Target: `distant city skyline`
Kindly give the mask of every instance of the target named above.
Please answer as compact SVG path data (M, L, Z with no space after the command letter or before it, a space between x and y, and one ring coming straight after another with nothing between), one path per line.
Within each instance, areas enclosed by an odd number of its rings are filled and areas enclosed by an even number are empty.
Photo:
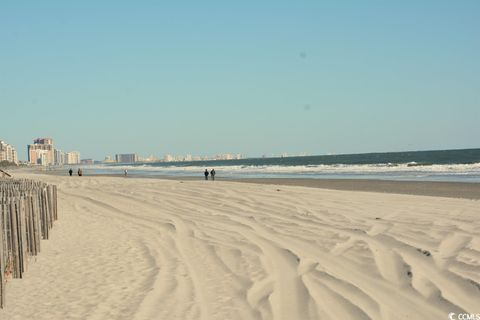
M168 153L160 154L151 154L147 156L137 153L114 153L114 156L110 155L106 155L98 158L81 156L79 151L64 152L63 150L51 147L52 155L50 160L50 154L46 162L43 160L37 164L51 165L74 164L79 164L84 161L89 164L98 163L106 163L115 162L119 163L142 162L176 162L193 161L216 160L236 160L250 158L271 158L294 157L316 156L335 155L343 155L366 154L417 151L434 151L457 150L480 149L475 147L440 149L401 150L391 151L374 151L356 152L334 153L322 153L312 154L304 152L298 153L290 153L286 152L255 155L251 156L238 153L222 153L197 155L188 153L180 154L172 154ZM28 154L25 159L18 156L14 145L5 144L1 139L0 142L7 146L13 150L12 156L15 163L24 162L34 164ZM120 157L132 157L125 161ZM28 144L27 149L28 151L33 144ZM1 154L0 161L1 161L3 154ZM58 158L65 159L59 161ZM45 138L37 138L36 140ZM38 158L40 160L41 154Z
M163 155L151 154L146 156L135 152L129 153L115 153L113 156L108 154L99 158L83 157L79 151L73 151L65 152L61 149L56 148L53 143L54 138L46 137L33 139L33 144L27 145L27 159L19 158L15 146L6 143L0 139L0 157L0 161L5 160L17 163L24 163L47 165L89 164L104 163L127 163L150 162L183 162L194 161L217 160L237 160L251 158L274 158L315 156L338 155L347 155L380 153L405 152L403 151L372 151L352 153L337 153L311 154L303 152L301 153L290 153L286 152L280 153L275 153L250 156L239 153L218 153L209 155L205 154L199 155L189 153L179 154L164 153ZM435 151L479 149L479 148L455 148L451 149L405 150L406 151Z
M5 2L0 11L0 95L1 116L0 137L17 148L19 160L27 160L27 147L33 137L54 136L57 144L82 152L82 158L102 160L107 154L132 153L147 155L183 154L212 155L233 152L250 157L287 153L329 154L478 148L480 109L480 37L480 1L412 1L390 2L366 1L356 2L310 1L302 2L254 1L185 3L95 1L67 2L54 0L45 2Z
M239 153L229 153L209 155L197 155L188 153L184 154L173 154L167 153L161 156L153 155L144 156L136 153L130 153L122 154L116 153L114 157L110 155L106 155L103 160L92 158L82 158L79 151L75 151L65 152L55 146L53 137L42 137L33 139L33 143L27 145L27 159L19 159L15 147L0 140L0 161L4 160L15 163L23 162L35 165L57 165L107 163L124 163L147 162L176 162L214 160L239 160L247 157ZM268 155L264 154L257 157L279 157L302 156L307 156L307 153L295 154L281 153L283 154L272 154Z

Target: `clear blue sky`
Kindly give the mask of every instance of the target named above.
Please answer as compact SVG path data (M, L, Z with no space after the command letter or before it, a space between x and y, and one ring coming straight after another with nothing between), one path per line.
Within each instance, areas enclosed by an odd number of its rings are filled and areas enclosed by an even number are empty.
M0 9L0 138L16 146L21 159L26 159L26 145L38 136L52 136L58 149L79 150L84 158L102 159L107 154L135 152L141 154L206 154L237 152L252 156L285 152L314 154L480 147L480 1L178 1L166 3L162 1L1 1Z

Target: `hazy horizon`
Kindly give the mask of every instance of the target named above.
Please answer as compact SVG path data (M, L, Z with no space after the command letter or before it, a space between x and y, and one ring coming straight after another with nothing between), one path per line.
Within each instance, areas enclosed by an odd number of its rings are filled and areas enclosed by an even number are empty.
M79 151L82 158L101 160L107 155L135 153L145 156L171 154L211 155L229 153L240 153L249 157L306 153L311 155L479 148L480 90L479 84L480 56L480 1L438 1L384 3L373 1L344 3L330 2L281 3L265 2L224 3L215 1L165 4L148 1L125 3L111 1L71 3L50 1L46 2L11 2L0 5L0 98L2 123L0 127L0 138L13 145L22 160L27 159L26 146L38 137L52 136L56 147L65 151Z
M406 153L445 151L477 150L479 151L480 147L474 147L472 148L463 148L441 149L408 150L386 151L370 151L350 153L329 153L307 154L293 154L287 153L254 155L240 154L242 156L241 160L248 159L275 158L290 157L306 157L329 156L361 155L378 154ZM89 160L102 161L104 160L106 156L111 156L112 160L115 160L115 154L135 154L143 158L147 158L150 156L154 156L158 158L158 161L164 161L164 156L169 155L174 157L179 156L185 156L189 155L194 156L205 157L205 159L197 160L170 160L167 162L193 162L216 161L214 160L223 161L230 161L227 159L215 159L212 157L225 155L229 153L234 156L238 154L228 152L224 153L208 154L200 154L182 153L174 154L170 153L160 154L142 154L135 152L126 152L124 153L119 153L107 154L101 158L88 158L81 156L81 159ZM59 149L65 152L77 151L79 150L69 150L67 151L55 146L55 149ZM20 158L20 162L28 160ZM233 160L239 160L234 158Z

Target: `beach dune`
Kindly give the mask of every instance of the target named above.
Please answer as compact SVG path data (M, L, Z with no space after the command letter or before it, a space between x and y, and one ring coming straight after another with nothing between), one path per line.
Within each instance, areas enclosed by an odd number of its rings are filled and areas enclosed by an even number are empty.
M352 191L220 181L186 181L99 177L69 177L29 175L29 177L58 185L59 217L51 233L51 239L42 243L42 252L29 263L25 279L8 281L6 308L0 311L0 319L342 319L448 319L448 313L480 313L480 203L476 200Z

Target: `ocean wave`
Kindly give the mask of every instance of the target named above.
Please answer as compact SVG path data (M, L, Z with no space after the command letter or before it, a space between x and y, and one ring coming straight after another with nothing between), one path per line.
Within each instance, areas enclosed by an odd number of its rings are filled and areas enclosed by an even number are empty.
M108 166L103 165L91 166L92 169L96 169L116 171L121 170L157 172L160 173L171 173L176 172L191 173L202 172L206 169L215 168L216 172L237 173L254 173L309 174L342 173L392 173L399 172L449 174L480 174L480 163L466 164L423 164L410 162L399 164L384 163L378 164L359 164L355 165L347 164L331 164L285 166L281 165L244 165L222 166L180 166L176 165L160 166L154 166L146 164L138 165L130 165Z

